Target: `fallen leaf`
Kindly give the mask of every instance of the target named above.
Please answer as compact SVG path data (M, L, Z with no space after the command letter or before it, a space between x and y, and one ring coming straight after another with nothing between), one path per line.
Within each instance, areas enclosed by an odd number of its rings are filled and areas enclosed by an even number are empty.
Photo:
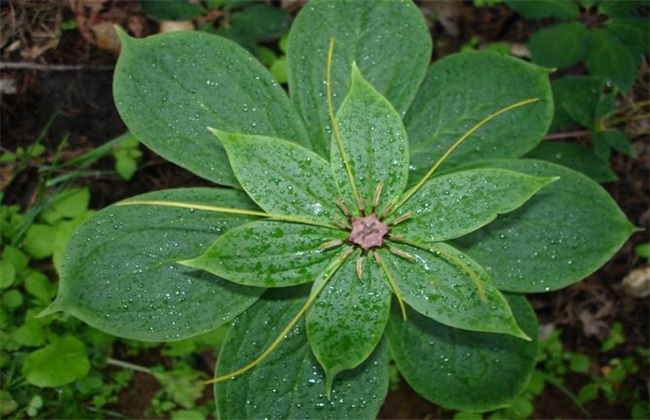
M602 341L609 335L609 324L601 319L598 319L594 314L587 310L582 310L578 313L578 317L582 325L583 332L585 336L592 336L596 337Z
M159 32L161 33L184 30L189 31L193 31L195 28L194 23L190 20L188 21L159 21L160 25Z
M645 298L650 296L650 266L646 266L632 270L622 281L617 287L621 292L628 296L636 298Z

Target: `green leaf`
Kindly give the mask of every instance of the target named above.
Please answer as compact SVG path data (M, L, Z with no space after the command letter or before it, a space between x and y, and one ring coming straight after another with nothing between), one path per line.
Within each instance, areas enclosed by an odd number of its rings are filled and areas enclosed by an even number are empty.
M14 267L15 272L18 273L25 269L29 263L29 257L18 249L12 246L5 246L2 254L2 258L11 262Z
M392 312L386 333L392 354L399 370L408 383L423 397L446 408L457 410L486 411L507 405L524 390L536 361L537 351L537 322L534 312L524 297L510 294L508 299L518 322L533 341L525 341L515 337L498 334L465 331L445 326L410 310L406 323L396 310Z
M122 179L127 181L131 179L137 170L137 159L135 159L123 152L115 152L115 169L117 173Z
M34 318L27 318L23 324L14 332L13 339L22 346L41 347L47 342L47 338L42 321L35 320Z
M631 12L640 7L647 6L647 2L644 0L599 0L598 3L598 10L600 13L612 16L617 16L629 14Z
M114 93L116 104L121 116L132 133L147 146L165 158L211 181L231 185L236 183L221 145L207 129L212 126L221 130L279 137L305 144L307 134L297 114L285 93L271 75L253 56L233 42L217 36L195 32L173 32L138 40L129 37L118 30L122 43L122 51L115 70Z
M240 9L248 6L251 4L256 2L258 0L204 0L209 9L213 9L222 8L226 11L230 11Z
M245 216L222 214L189 209L147 205L114 205L99 212L77 230L70 242L61 268L59 294L55 302L44 314L62 310L75 316L94 327L118 336L146 341L164 341L184 339L214 329L231 320L255 301L264 289L243 287L203 272L179 265L175 262L200 255L221 233L251 219ZM255 208L243 193L231 190L196 188L162 191L136 197L131 200L157 200L228 206L243 209Z
M563 68L572 66L583 60L586 56L588 51L589 29L581 23L577 22L563 23L539 30L532 35L529 40L528 45L533 61L545 67L552 67Z
M29 383L41 387L59 387L70 383L85 376L90 369L90 364L87 353L86 347L82 341L72 336L65 336L55 340L49 345L43 348L30 353L25 359L23 366L22 373Z
M637 256L644 258L647 260L650 260L650 242L646 242L648 243L643 243L639 244L634 247L634 251Z
M0 393L0 413L4 416L10 414L16 410L19 406L12 396L8 391L2 390Z
M336 118L339 128L342 146L349 160L350 168L355 180L356 187L365 204L365 208L370 209L378 184L384 184L377 209L380 214L389 202L396 200L406 187L408 176L408 141L401 117L389 102L378 93L361 75L353 62L350 91L339 108ZM356 206L356 201L337 141L336 136L332 136L332 142L330 148L332 169L341 197L350 209L354 208L353 215L359 216Z
M23 296L20 291L15 289L8 290L10 291L3 292L1 300L2 305L7 308L11 310L16 309L22 306L24 301Z
M4 258L0 260L0 288L4 289L5 288L10 287L13 283L16 277L16 271L13 264L10 260Z
M601 142L615 150L632 157L637 157L637 154L630 141L624 132L616 130L609 130L605 131L596 131L591 133L595 142Z
M167 370L160 372L153 371L153 374L160 383L166 394L175 402L183 407L188 408L193 407L196 403L194 402L201 398L205 385L205 374L203 371L195 370L188 366L183 367L179 367L173 370Z
M345 240L346 233L320 227L275 221L256 221L230 230L222 236L203 254L195 259L181 262L185 265L204 270L239 284L260 287L285 287L314 281L317 276L335 256L334 250L324 249L321 245L336 239Z
M215 135L219 137L227 151L230 162L239 182L253 200L268 213L295 216L321 224L332 225L331 217L343 215L333 200L337 194L328 162L307 149L280 139L264 137L240 135L215 131Z
M573 143L553 140L540 143L537 147L528 153L525 157L531 159L539 159L562 165L584 174L597 182L602 183L615 181L618 178L605 161L598 157L591 148Z
M616 16L611 18L606 22L606 26L630 48L630 50L638 55L648 55L650 47L649 33L650 31L650 23L646 16Z
M55 296L56 292L55 287L47 276L45 276L42 272L34 270L29 270L29 272L24 274L25 282L25 288L27 292L38 299L41 303L49 304L52 298Z
M609 161L611 154L611 149L607 142L605 137L600 135L592 135L592 142L595 154L597 155L597 157L606 162Z
M391 233L417 242L430 243L443 241L459 237L478 229L494 220L498 215L509 212L521 206L544 186L553 181L553 178L539 178L519 173L497 169L477 169L440 176L430 180L408 201L395 212L397 217L411 213L413 217L393 227Z
M281 37L278 43L278 47L282 53L287 54L288 50L289 32Z
M605 82L600 78L585 76L567 76L553 82L552 87L555 104L555 112L551 131L557 131L573 127L577 123L584 127L591 128L596 124L595 119L595 110L603 91Z
M52 255L54 251L54 244L51 239L55 236L57 231L55 227L48 225L37 223L32 224L26 232L23 248L33 259L43 259Z
M495 288L486 272L475 262L449 245L440 243L425 249L404 245L394 247L411 255L413 260L398 256L384 249L378 252L387 264L396 284L396 291L407 304L420 313L450 327L474 331L505 333L526 339L526 335L520 330L503 295Z
M512 401L512 404L508 407L504 409L505 419L528 419L532 415L534 411L534 407L530 399L526 395L522 395Z
M426 71L431 55L431 38L422 14L411 1L378 2L374 0L337 1L317 0L311 2L301 10L294 22L290 32L288 52L289 85L293 101L308 129L314 151L325 157L329 156L331 130L326 101L326 75L328 46L332 37L336 42L332 64L332 86L334 109L340 104L349 88L352 62L356 62L367 81L394 105L396 110L402 115L408 108Z
M291 23L291 16L288 11L277 7L273 7L265 4L253 4L239 12L231 14L228 25L220 27L216 34L224 36L238 43L251 51L257 49L257 42L267 42L278 38L287 32Z
M16 154L10 152L6 152L1 154L0 155L0 161L3 162L14 162L18 159L17 158Z
M580 388L578 395L578 400L582 403L587 403L592 401L598 398L599 390L599 384L594 382L587 384Z
M284 56L274 61L270 68L270 71L279 83L286 84L288 80L288 75L287 60L286 56Z
M351 258L342 265L329 281L307 313L306 326L309 343L318 361L325 371L328 385L332 383L335 376L343 371L357 367L369 357L380 341L387 323L390 310L391 293L384 275L376 264L372 263L366 259L362 259L362 278L358 277L356 270L356 258ZM312 293L320 287L321 279L313 285ZM353 256L360 257L357 252Z
M587 373L589 369L591 362L588 356L584 354L576 353L570 353L569 362L571 372Z
M583 175L570 169L548 162L533 160L494 160L480 166L497 167L526 173L536 176L559 176L560 180L545 188L518 210L502 216L484 228L456 241L456 245L487 270L497 287L503 290L534 293L558 289L574 283L589 275L610 259L636 229L627 219L609 195L595 182Z
M325 376L308 343L304 322L300 321L289 333L272 353L256 367L233 379L216 384L215 390L220 419L262 418L321 418L342 419L376 418L388 389L388 352L385 344L380 344L368 360L355 369L343 372L337 376L328 399L325 386ZM308 288L292 289L269 289L264 296L233 323L218 359L216 375L225 375L259 356L276 338L284 327L305 303Z
M153 20L172 20L177 21L190 20L202 15L206 10L199 4L192 3L187 0L141 0L139 3L146 15Z
M483 418L482 414L478 413L466 412L461 411L456 413L455 413L453 417L453 420L483 420Z
M63 190L54 197L48 209L39 216L43 220L49 224L53 224L62 218L74 218L85 212L88 208L90 200L90 192L88 187L81 187L77 188L71 188Z
M54 252L52 258L56 270L59 271L60 269L64 254L68 244L76 228L90 218L90 217L97 212L93 210L87 210L86 212L71 220L65 220L59 221L56 225L57 232L55 236L52 240L53 242Z
M611 90L610 92L602 95L599 101L596 105L595 112L595 119L604 125L607 124L605 120L612 116L616 110L618 98L618 92L615 90Z
M278 59L275 52L272 50L268 48L264 47L259 47L256 52L256 55L260 62L266 66L270 66L272 63Z
M587 68L591 74L602 77L614 85L620 92L625 93L629 91L637 77L640 56L633 55L609 29L592 29L590 39L590 49L586 61Z
M171 413L171 420L204 420L205 416L201 412L194 410L179 410Z
M638 420L642 420L650 418L650 408L646 402L642 400L638 400L634 402L630 413L631 419ZM640 396L640 391L637 391L639 394Z
M574 19L579 17L579 9L577 4L571 0L529 0L525 1L517 0L506 0L505 2L509 7L528 19L536 19L552 17L564 20Z
M447 160L452 164L458 164L498 157L519 157L534 147L546 134L553 115L553 103L547 70L514 58L487 52L467 52L448 56L438 61L431 67L405 120L410 142L411 168L416 172L412 175L415 182L469 129L483 119L504 108L525 99L540 98L538 102L517 108L497 117L471 135Z

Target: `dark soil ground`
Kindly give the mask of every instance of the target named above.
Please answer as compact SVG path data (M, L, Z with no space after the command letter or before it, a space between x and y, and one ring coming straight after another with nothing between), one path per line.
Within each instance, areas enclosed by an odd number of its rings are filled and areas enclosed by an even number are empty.
M1 94L1 152L31 145L52 118L52 122L43 139L51 156L59 147L63 138L69 139L61 152L64 160L77 156L123 133L125 129L112 102L111 83L116 55L93 44L92 39L83 29L60 32L52 26L75 18L75 14L62 2L2 1L3 34L1 79L15 83L15 92ZM584 281L560 291L530 297L542 325L551 325L564 331L562 337L567 349L586 353L597 363L605 364L610 355L601 355L600 346L613 322L619 321L623 324L626 343L616 356L632 355L637 347L649 347L649 305L647 297L637 298L629 296L617 286L628 273L647 264L633 252L634 246L648 240L649 218L648 179L650 158L647 134L632 138L639 158L614 155L610 163L620 179L605 186L632 222L647 230L635 234L610 262ZM453 52L475 36L482 43L500 41L520 43L539 25L522 20L504 7L476 9L464 3L444 26L438 22L432 25L437 57ZM92 188L92 208L101 208L128 196L157 189L208 184L202 180L146 151L137 173L129 183L112 174L79 180ZM450 418L452 414L424 400L403 382L398 390L390 393L380 414L381 418ZM134 2L116 1L98 12L78 11L76 21L109 20L122 24L128 22L146 34L156 31L156 23L145 19ZM142 418L151 397L158 388L158 382L150 376L138 373L113 410L134 418ZM547 387L543 395L535 401L534 418L585 418L584 414L562 393L553 387ZM9 182L13 168L5 164L0 171L1 186L5 193L5 203L29 206L34 198L34 168ZM601 399L586 406L594 418L627 418L631 408L624 403L610 403ZM646 63L635 88L647 100L648 76ZM575 393L586 380L584 376L568 377L567 386ZM647 386L648 372L641 372L627 380ZM112 162L108 159L99 162L99 168L110 169ZM59 41L48 46L48 29ZM36 57L29 57L39 45L46 50ZM27 68L12 68L5 63L23 63ZM23 44L12 51L10 43L19 39ZM82 67L60 69L57 65ZM424 3L424 9L431 10L431 3ZM14 32L6 32L12 24Z

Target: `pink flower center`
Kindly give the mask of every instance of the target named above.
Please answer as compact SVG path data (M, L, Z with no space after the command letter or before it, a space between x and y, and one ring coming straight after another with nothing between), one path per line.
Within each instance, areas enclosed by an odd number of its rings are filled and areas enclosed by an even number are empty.
M352 242L358 245L366 251L371 248L375 247L379 247L383 245L383 237L391 230L388 226L377 219L376 215L373 214L367 217L360 217L352 220L352 230L349 239Z

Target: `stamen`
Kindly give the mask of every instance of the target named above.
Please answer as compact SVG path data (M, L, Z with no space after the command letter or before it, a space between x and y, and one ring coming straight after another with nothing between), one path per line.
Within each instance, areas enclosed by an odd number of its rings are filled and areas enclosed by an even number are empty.
M358 208L361 214L365 216L365 204L363 199L358 192L355 195L355 196L357 203Z
M379 218L383 220L384 219L391 213L394 207L395 202L390 202L385 208L379 217Z
M340 240L333 240L324 243L319 246L319 248L323 249L327 249L336 247L344 244L344 241Z
M372 212L374 213L375 210L378 205L384 184L382 180L377 186L373 197L372 204Z
M335 217L331 217L330 219L339 227L342 229L348 229L350 228L349 224Z
M346 216L351 217L351 214L347 207L339 197L334 197L334 201L335 203L341 210Z
M415 215L413 212L408 212L400 216L391 222L390 221L389 225L394 226L402 222L411 218Z
M362 279L363 273L363 266L365 262L365 257L362 253L357 260L356 263L356 273L360 281Z
M415 257L413 255L399 249L395 248L391 246L388 246L388 251L400 257L408 260L411 262L415 261Z

